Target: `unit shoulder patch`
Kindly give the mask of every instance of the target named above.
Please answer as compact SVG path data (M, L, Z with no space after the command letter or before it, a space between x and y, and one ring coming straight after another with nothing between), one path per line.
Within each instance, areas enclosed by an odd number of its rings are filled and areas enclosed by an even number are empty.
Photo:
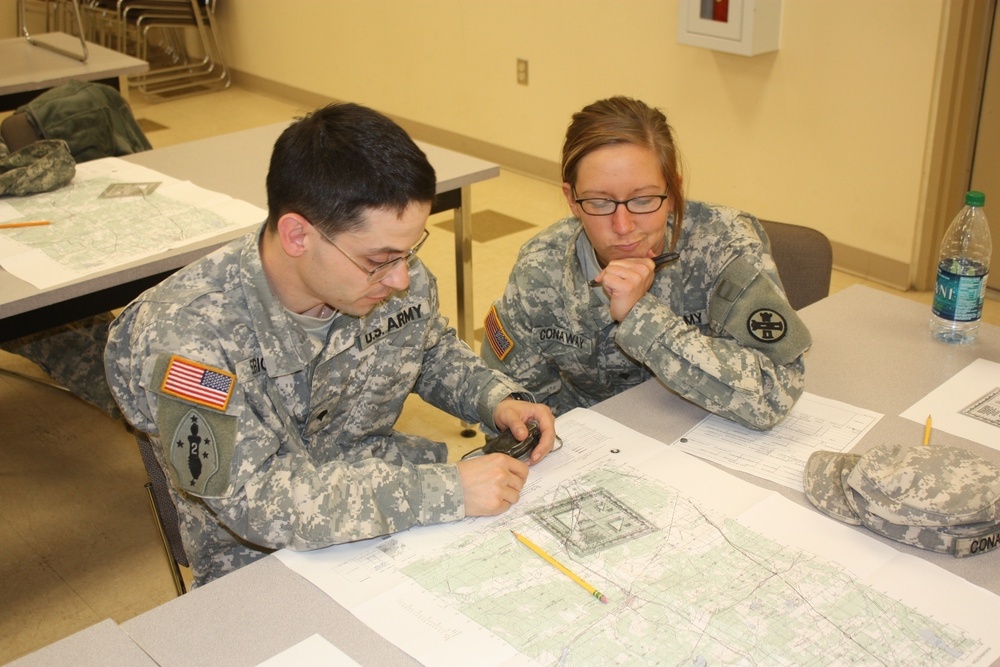
M208 481L219 470L219 455L217 440L209 422L203 419L196 409L191 409L178 424L171 438L170 451L170 462L186 489L190 489L198 493L203 493Z
M163 455L168 464L174 482L181 491L203 497L222 497L229 494L235 448L237 417L202 408L179 400L163 397L159 403L157 418Z
M709 303L709 323L713 331L727 334L743 345L760 350L778 365L791 363L811 346L811 337L804 323L788 302L777 284L748 257L738 257L729 263L718 278Z
M751 313L747 320L747 328L750 335L755 339L763 343L775 343L779 341L786 335L788 328L785 318L778 312L769 308L762 308Z

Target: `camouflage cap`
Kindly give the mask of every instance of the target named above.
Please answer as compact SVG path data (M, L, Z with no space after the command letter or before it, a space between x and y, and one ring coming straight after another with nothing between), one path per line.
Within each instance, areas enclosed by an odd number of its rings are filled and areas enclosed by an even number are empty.
M888 538L922 548L960 556L977 554L1000 547L1000 467L959 448L943 446L919 446L881 445L860 456L820 451L811 455L804 470L803 483L810 502L827 515L853 525L862 525Z
M847 502L842 481L854 467L860 456L827 451L818 451L813 453L807 461L804 476L805 493L812 504L824 513L840 521L854 525L861 525L860 518Z
M15 152L7 152L5 144L0 155L0 196L5 195L22 196L55 190L69 183L75 175L75 161L66 142L61 140L41 140L28 145Z

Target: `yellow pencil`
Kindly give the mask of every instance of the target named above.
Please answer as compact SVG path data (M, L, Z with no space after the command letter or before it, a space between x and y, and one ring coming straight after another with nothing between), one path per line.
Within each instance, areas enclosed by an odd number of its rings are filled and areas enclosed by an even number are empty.
M597 599L606 604L608 603L607 597L562 565L551 556L527 538L513 531L510 532L522 543L579 585L590 594Z
M48 221L33 221L27 222L4 223L0 224L0 229L10 229L28 227L49 225L52 223Z
M930 438L932 426L932 420L930 415L928 415L925 425L923 445L928 447Z

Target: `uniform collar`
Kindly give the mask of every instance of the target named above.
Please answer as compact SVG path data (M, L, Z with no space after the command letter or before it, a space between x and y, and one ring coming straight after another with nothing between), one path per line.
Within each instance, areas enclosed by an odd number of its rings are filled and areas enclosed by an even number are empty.
M260 240L265 228L263 225L256 234L248 235L241 251L239 264L244 295L268 373L272 377L290 374L304 369L323 349L323 344L309 336L301 327L294 323L271 289L263 268L259 247Z
M593 247L581 224L580 231L577 236L575 246L576 256L583 275L584 284L600 302L605 307L610 306L610 300L602 287L598 286L592 288L588 286L589 281L594 279L602 271Z

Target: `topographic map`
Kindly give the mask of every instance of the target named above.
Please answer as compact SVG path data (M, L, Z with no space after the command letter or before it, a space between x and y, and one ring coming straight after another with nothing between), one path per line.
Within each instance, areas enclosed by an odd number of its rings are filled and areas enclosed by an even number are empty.
M5 201L2 219L12 221L47 221L48 225L10 229L0 232L0 262L8 271L41 289L215 236L225 231L245 228L263 221L265 214L256 207L112 158L82 165L75 179L68 185L52 192Z
M863 584L834 564L769 540L724 517L712 516L671 488L664 488L634 471L600 469L553 493L509 528L529 535L549 553L559 553L561 562L609 597L609 605L597 604L570 580L540 561L504 531L474 534L452 543L447 551L403 567L403 573L540 664L605 665L831 664L946 665L983 650L982 644L959 629L928 618Z
M277 556L402 650L427 665L945 665L988 665L1000 656L995 620L1000 612L1000 598L912 555L907 555L846 526L589 411L575 409L556 422L565 446L534 467L520 502L503 515L407 531L378 541L337 546L309 553L278 552ZM515 538L512 531L525 536L609 600L604 604Z

